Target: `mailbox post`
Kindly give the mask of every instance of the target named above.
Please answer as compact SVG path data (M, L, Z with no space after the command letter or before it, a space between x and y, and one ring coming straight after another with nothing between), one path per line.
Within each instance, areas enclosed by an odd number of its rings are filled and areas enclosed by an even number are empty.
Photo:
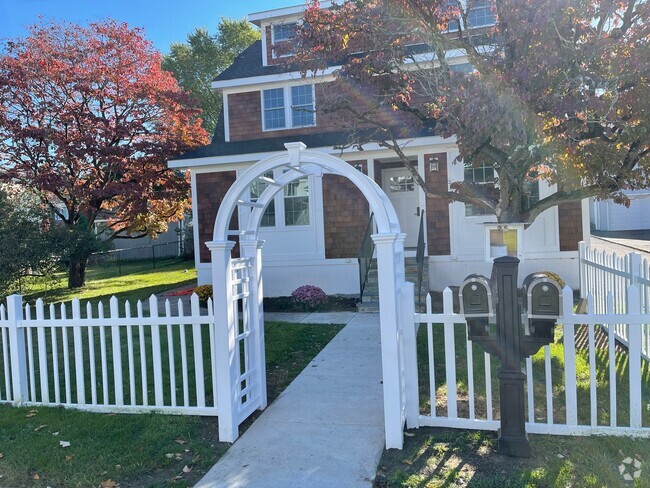
M499 453L515 457L530 457L530 448L525 429L525 398L524 389L526 377L522 370L521 360L537 352L543 346L553 341L555 323L560 316L562 300L560 286L542 274L529 275L524 283L529 334L525 334L521 319L521 310L517 285L519 258L505 256L494 260L496 311L494 315L490 285L486 278L479 275L470 275L462 285L459 294L461 309L468 323L468 338L482 346L485 351L500 358L501 364L498 374L500 382L500 403L501 425L498 441ZM490 333L489 322L496 315L496 334Z

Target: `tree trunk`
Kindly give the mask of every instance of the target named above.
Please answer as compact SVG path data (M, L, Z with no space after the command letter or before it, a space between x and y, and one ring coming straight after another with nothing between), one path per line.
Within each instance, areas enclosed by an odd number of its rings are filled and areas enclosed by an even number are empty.
M85 275L87 262L87 258L83 259L75 259L70 260L68 271L68 289L79 288L85 285Z

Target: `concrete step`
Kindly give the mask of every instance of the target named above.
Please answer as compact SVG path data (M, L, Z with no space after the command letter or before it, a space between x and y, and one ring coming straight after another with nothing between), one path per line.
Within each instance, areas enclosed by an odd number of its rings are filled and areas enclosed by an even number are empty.
M379 303L377 302L365 303L361 303L361 302L357 304L357 308L358 312L375 313L379 312Z

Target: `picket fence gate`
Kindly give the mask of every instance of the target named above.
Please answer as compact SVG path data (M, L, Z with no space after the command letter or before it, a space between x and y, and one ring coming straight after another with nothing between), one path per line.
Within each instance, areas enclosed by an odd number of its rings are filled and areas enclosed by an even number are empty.
M22 296L8 296L7 307L0 305L0 366L3 372L0 376L0 401L21 405L63 406L92 411L137 413L154 411L174 414L217 415L216 392L214 323L211 299L205 313L201 312L198 296L193 294L190 300L190 314L186 316L182 300L178 300L174 314L169 300L164 301L164 314L159 314L159 301L153 294L148 302L149 313L145 313L142 301L137 302L134 316L128 300L121 305L116 297L110 298L108 317L101 302L95 307L88 301L83 316L80 300L75 298L70 304L46 305L40 299L32 306L22 303Z
M626 313L622 314L615 311L613 294L607 295L604 313L595 313L593 296L588 296L587 313L575 313L573 309L573 290L567 286L563 290L563 315L556 328L556 345L545 346L535 357L525 359L527 419L526 428L528 433L567 435L623 435L650 437L650 414L644 406L650 404L650 374L647 366L642 368L642 331L650 316L642 313L638 287L633 284L627 288L628 303ZM496 431L500 425L498 414L499 389L496 377L497 360L467 339L466 322L463 315L453 312L453 293L448 287L443 293L443 314L432 314L431 297L427 296L425 313L415 313L415 321L419 344L418 352L428 357L428 398L430 413L421 405L424 396L420 395L419 425ZM614 336L600 326L621 325L625 328L629 343L628 351L621 350ZM562 357L557 357L560 346L563 350Z
M623 314L627 312L628 288L632 284L636 285L635 291L638 295L642 313L650 314L650 264L648 260L643 258L640 253L634 252L620 255L591 248L582 241L579 246L579 257L581 297L585 298L590 294L593 298L593 308L596 313L606 313L608 293L613 295L616 312ZM650 362L650 325L647 323L642 326L642 337L641 341L643 357ZM629 343L625 322L613 325L616 340L627 346Z

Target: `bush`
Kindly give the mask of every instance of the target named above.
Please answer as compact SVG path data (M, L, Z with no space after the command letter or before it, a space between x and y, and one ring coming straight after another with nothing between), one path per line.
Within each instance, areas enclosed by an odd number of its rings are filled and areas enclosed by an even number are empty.
M299 303L305 305L314 307L323 302L327 299L327 294L320 288L316 286L310 285L303 285L292 292L291 296Z
M200 303L206 304L209 298L212 298L213 294L213 289L212 285L201 285L194 288L194 293L196 293L199 298Z

